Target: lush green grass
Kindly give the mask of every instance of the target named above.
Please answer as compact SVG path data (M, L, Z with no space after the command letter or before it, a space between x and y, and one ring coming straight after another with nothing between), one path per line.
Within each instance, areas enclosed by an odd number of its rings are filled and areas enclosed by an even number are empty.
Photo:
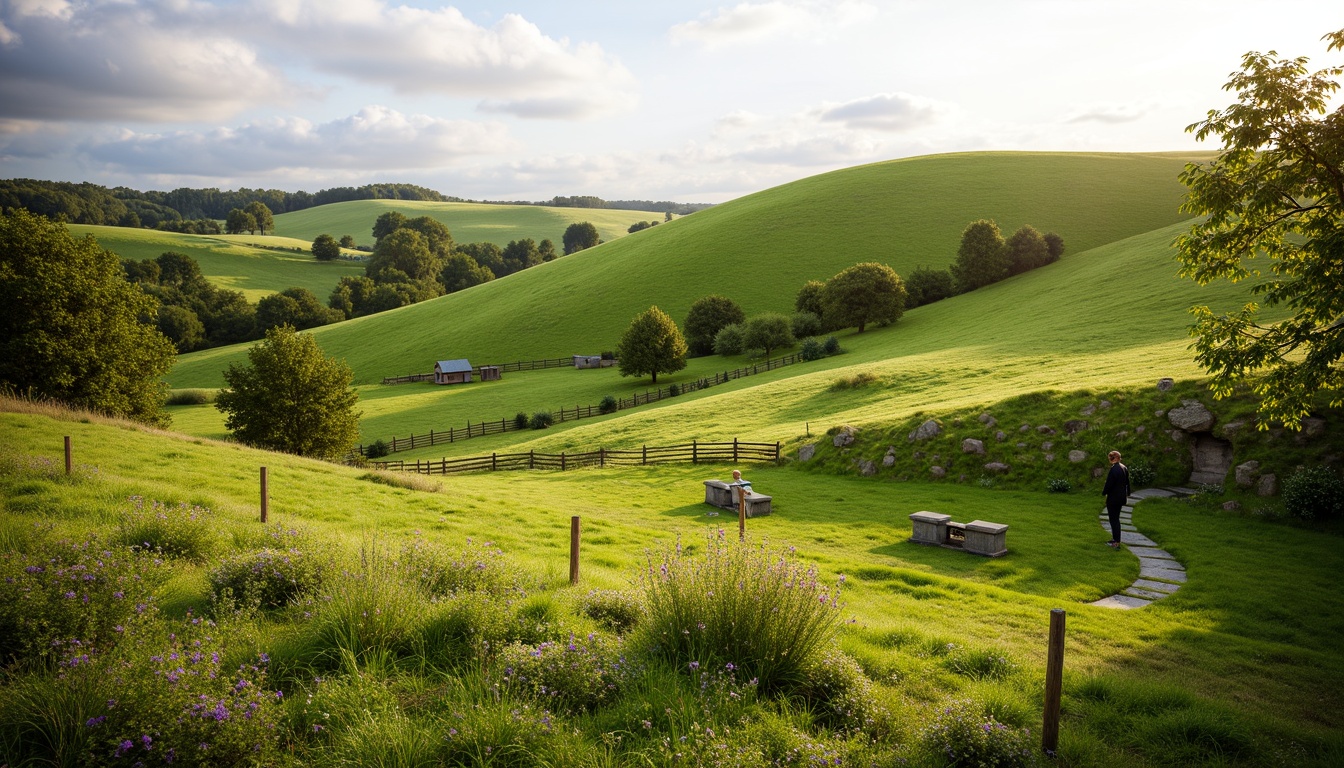
M630 225L642 221L664 221L663 213L627 210L564 208L536 206L388 200L360 200L325 205L275 216L275 234L311 242L319 234L329 234L338 239L345 234L351 234L358 244L373 246L372 228L379 215L395 210L411 218L428 216L446 224L457 243L492 242L502 247L512 240L531 238L537 242L548 238L554 243L558 252L563 252L563 233L571 223L590 222L597 228L601 239L608 242L627 236Z
M834 172L764 191L475 288L425 303L318 330L317 339L326 352L348 360L359 382L376 382L385 376L428 370L435 360L462 357L477 361L506 361L591 353L614 346L633 316L656 304L680 321L694 300L717 291L739 302L749 314L767 310L790 311L798 288L808 279L825 279L857 261L880 260L905 273L922 264L942 268L954 260L961 232L972 219L993 217L1007 233L1026 223L1061 234L1071 255L1181 221L1177 208L1183 189L1175 179L1184 159L1170 156L988 153L914 158ZM221 369L244 354L241 348L220 348L182 357L170 378L174 386L219 386ZM1089 277L1113 282L1117 276L1096 270ZM1078 303L1092 298L1076 284ZM1174 271L1169 262L1162 265L1169 277ZM1111 297L1130 297L1118 290Z
M325 263L315 260L309 250L312 241L303 242L289 238L240 235L236 236L188 235L143 229L87 225L68 225L75 236L92 234L102 246L124 259L143 260L156 258L167 250L183 253L198 261L205 277L220 287L242 291L249 301L254 303L264 296L293 287L308 288L324 302L341 278L347 275L363 275L363 263L343 260Z
M874 702L886 702L903 724L883 738L910 745L948 699L974 699L1012 725L1038 726L1048 611L1061 606L1069 612L1063 753L1069 765L1159 765L1215 759L1217 751L1234 752L1237 764L1273 764L1285 753L1301 764L1327 765L1342 754L1344 657L1335 641L1344 628L1344 598L1331 586L1344 561L1336 536L1173 502L1143 502L1134 512L1137 526L1186 563L1191 579L1176 595L1142 611L1114 612L1081 604L1127 585L1139 572L1135 557L1102 547L1095 497L884 481L747 466L757 488L775 497L775 515L748 521L750 532L819 565L824 582L846 575L843 646L874 682ZM210 508L226 554L257 542L257 466L269 466L272 520L333 542L350 555L371 545L395 552L402 542L420 539L452 545L468 537L492 541L546 583L526 609L559 627L584 625L567 608L579 592L593 587L624 588L645 562L643 551L680 541L693 553L704 534L736 521L705 515L701 480L727 474L727 467L680 467L447 477L438 493L361 479L360 470L54 414L2 413L5 467L0 476L4 542L41 520L71 534L119 521L131 495ZM322 703L335 739L391 740L435 710L435 701L468 713L467 677L445 688L436 672L394 664L373 649L399 655L406 622L433 621L431 608L411 604L359 632L387 632L357 658L366 679L337 674L336 680L384 680L395 711L344 721L334 715L354 690ZM908 513L924 509L1009 523L1009 556L992 560L908 544ZM243 648L276 656L275 685L302 701L304 679L282 671L325 643L357 642L345 633L323 640L298 619L279 615L242 629ZM641 733L638 701L658 702L679 685L673 676L608 712L562 719L580 751L601 750L599 733L624 729ZM169 615L208 607L204 566L174 560L176 574L160 592ZM564 587L569 515L583 515L583 583L578 591ZM59 464L62 434L74 440L77 478L64 480ZM823 739L819 712L795 720L813 739ZM755 728L789 714L745 710ZM374 595L349 593L350 604L392 607ZM357 700L374 703L387 693L363 691ZM651 717L660 733L677 723ZM318 762L336 759L330 753L311 753Z

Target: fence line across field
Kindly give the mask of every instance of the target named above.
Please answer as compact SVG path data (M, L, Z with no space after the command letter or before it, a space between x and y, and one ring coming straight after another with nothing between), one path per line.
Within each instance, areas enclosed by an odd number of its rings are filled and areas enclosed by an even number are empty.
M743 377L770 371L802 360L797 353L744 367L707 376L681 384L673 384L657 390L647 391L616 400L616 411L660 401L666 398L697 391ZM514 418L502 418L498 420L474 422L469 421L466 427L451 427L446 430L429 430L428 434L412 435L403 438L393 437L385 442L389 453L452 443L461 440L530 428L526 425L519 427ZM605 415L599 405L577 405L573 408L562 408L551 412L556 423ZM368 456L369 446L361 444L352 450L352 455ZM678 395L671 394L674 388Z
M600 448L594 451L552 454L531 451L524 453L504 454L494 453L484 456L432 460L372 462L370 466L379 469L427 474L447 474L461 472L535 470L567 470L587 467L634 466L676 462L707 463L758 461L780 462L781 443L754 443L735 439L730 442L699 442L670 446L643 446L639 449L619 450Z
M480 368L485 367L491 367L498 368L501 373L565 367L574 367L573 357L527 361L520 361L489 366L477 366L473 368L472 374L480 377ZM423 373L392 377L386 377L380 382L385 385L415 382L433 381L434 373Z

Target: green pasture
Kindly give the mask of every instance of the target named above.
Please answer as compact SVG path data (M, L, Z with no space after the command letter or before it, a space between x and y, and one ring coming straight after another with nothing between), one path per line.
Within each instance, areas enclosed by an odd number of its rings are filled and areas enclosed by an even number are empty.
M1344 661L1337 639L1344 630L1344 599L1332 584L1344 561L1336 536L1181 502L1145 501L1135 509L1135 525L1187 565L1190 581L1175 595L1145 609L1119 613L1084 604L1128 585L1139 574L1136 557L1102 546L1099 498L818 475L781 468L743 466L758 490L775 496L775 514L747 521L750 536L796 549L828 582L846 576L841 647L859 661L885 697L902 703L912 735L947 701L974 698L1008 720L1038 727L1049 610L1064 607L1068 622L1061 757L1064 765L1277 764L1288 754L1299 765L1328 765L1342 753ZM130 495L212 509L222 558L257 531L258 466L268 466L271 519L336 543L349 554L376 541L389 550L415 538L454 544L468 537L490 540L542 579L561 607L589 588L627 589L648 553L680 542L693 550L721 528L734 535L731 513L708 517L701 480L728 475L728 466L681 466L457 476L403 484L378 482L361 470L63 414L0 412L4 468L0 481L6 542L39 520L71 535L115 525ZM910 544L908 515L919 509L1008 523L1009 555L989 560ZM181 563L160 597L171 615L207 609L206 564ZM582 515L582 583L577 591L566 586L569 517ZM979 678L955 672L961 653L1000 656L1011 674ZM287 619L261 619L251 634L258 650L270 650L291 632ZM387 680L399 689L424 690L433 683L407 668ZM73 480L60 475L62 436L71 435L77 469ZM598 725L579 719L579 731Z
M117 254L120 258L138 260L153 259L168 251L183 253L197 261L204 276L212 283L220 287L243 292L249 302L254 303L264 296L293 287L308 288L324 302L343 276L364 274L364 264L354 261L318 262L310 253L311 240L305 242L283 237L248 235L191 235L132 228L70 224L69 228L76 237L92 233L101 246Z
M995 218L1007 234L1024 224L1061 234L1071 256L1182 221L1177 209L1183 192L1175 177L1186 158L1166 155L988 153L912 158L828 173L751 195L459 293L314 331L325 352L348 360L359 384L379 381L384 376L424 370L438 358L505 361L587 354L613 347L633 316L656 304L680 322L694 300L711 293L727 294L751 314L769 310L791 312L797 289L808 279L826 279L855 262L878 260L905 274L920 265L945 267L954 260L962 230L972 219ZM219 387L221 370L245 353L238 347L214 349L181 357L169 380L174 387ZM1088 276L1120 286L1109 295L1130 299L1130 286L1146 285L1147 276L1132 276L1117 268L1111 275L1098 268ZM1065 290L1089 302L1088 285L1069 285ZM1146 258L1167 259L1164 242ZM999 325L1001 317L982 317L980 325ZM1175 274L1171 262L1163 262L1167 278ZM962 307L981 298L959 298ZM1035 299L1055 305L1054 296ZM1137 289L1134 301L1147 301Z
M588 222L597 227L601 240L609 242L627 236L630 225L643 221L663 222L665 213L610 209L591 209L517 205L391 200L359 200L329 204L274 216L276 234L310 242L320 234L329 234L338 239L345 234L351 234L358 244L373 246L372 226L381 214L391 211L399 212L410 218L428 216L446 225L457 243L490 242L503 247L510 241L531 238L537 242L547 238L555 243L557 252L563 252L563 233L571 223Z

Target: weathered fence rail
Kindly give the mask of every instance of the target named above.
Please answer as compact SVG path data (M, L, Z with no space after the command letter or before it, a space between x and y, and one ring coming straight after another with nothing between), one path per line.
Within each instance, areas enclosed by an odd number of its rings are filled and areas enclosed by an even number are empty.
M801 361L799 354L793 354L690 381L617 399L614 410L622 410L693 392L740 378L772 370ZM513 417L495 420L474 422L468 421L467 427L450 427L446 430L429 430L428 434L413 434L408 437L393 437L383 442L389 453L453 443L461 440L518 430L527 426L519 427ZM556 423L597 416L615 411L603 411L601 406L577 405L573 408L561 408L551 412ZM369 446L362 444L353 449L351 456L368 456Z
M556 470L563 471L587 467L632 466L679 462L706 463L761 461L779 462L781 453L780 444L746 442L735 439L731 442L700 442L671 446L645 446L637 450L616 450L601 448L594 451L553 454L534 452L505 454L495 453L485 456L433 460L372 462L372 466L379 469L427 474L447 474L463 472L537 470Z
M473 374L479 377L481 367L494 367L499 369L501 373L525 371L564 367L574 367L573 357L560 358L529 361L519 361L495 365L479 366L473 367ZM386 377L380 382L385 385L429 381L433 381L434 373L423 373L392 377Z

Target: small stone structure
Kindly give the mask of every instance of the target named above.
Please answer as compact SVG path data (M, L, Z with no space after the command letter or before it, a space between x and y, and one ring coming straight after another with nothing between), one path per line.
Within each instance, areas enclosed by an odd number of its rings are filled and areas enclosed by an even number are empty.
M910 540L915 543L963 550L969 553L991 557L998 557L1006 554L1006 532L1009 525L976 520L964 524L953 522L949 515L920 511L908 516L912 522L912 535Z
M722 509L737 510L741 499L741 487L716 479L704 481L705 491L705 503ZM769 515L772 510L771 504L772 496L751 492L746 495L746 518Z
M501 370L500 366L480 366L479 371L481 381L496 381L501 380Z
M602 367L602 357L599 355L573 355L573 364L576 369L594 369Z

